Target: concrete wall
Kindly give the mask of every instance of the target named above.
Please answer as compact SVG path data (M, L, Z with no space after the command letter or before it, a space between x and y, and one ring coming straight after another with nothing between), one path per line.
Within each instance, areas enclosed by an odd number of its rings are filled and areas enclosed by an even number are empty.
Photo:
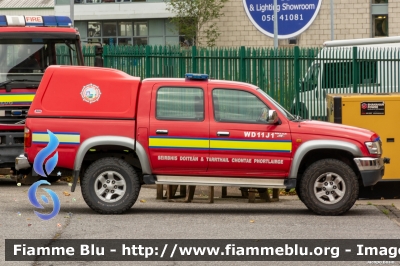
M273 46L273 38L268 37L256 29L250 21L245 11L242 0L230 0L225 6L223 10L224 16L218 20L218 24L221 35L216 46ZM335 39L344 39L367 38L371 37L371 5L370 0L334 0L334 24L335 22L334 35ZM318 16L316 18L309 28L299 36L299 46L320 46L326 41L331 40L331 36L330 23L331 19L330 14L330 0L323 0ZM393 8L400 16L400 1L396 4L389 3L398 9ZM279 44L282 45L288 44L288 40L280 40Z

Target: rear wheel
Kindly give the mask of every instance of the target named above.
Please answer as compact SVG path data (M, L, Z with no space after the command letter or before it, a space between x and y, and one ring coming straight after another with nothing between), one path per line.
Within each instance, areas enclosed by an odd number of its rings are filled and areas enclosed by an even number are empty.
M314 163L307 168L300 182L300 198L307 207L314 212L321 215L339 215L348 211L354 204L358 197L359 191L359 185L356 174L354 172L348 165L341 161L334 159L323 159Z
M82 194L84 199L88 206L98 213L107 214L119 214L124 212L131 208L137 199L140 191L140 180L133 167L123 160L118 158L110 157L108 158L99 159L90 165L85 173L81 184Z

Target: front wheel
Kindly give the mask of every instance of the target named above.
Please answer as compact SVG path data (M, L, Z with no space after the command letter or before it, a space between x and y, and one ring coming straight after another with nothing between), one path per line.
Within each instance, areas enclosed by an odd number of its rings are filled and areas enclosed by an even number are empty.
M110 158L99 159L90 165L85 173L81 184L82 194L85 201L90 208L99 213L104 214L119 214L124 212L131 208L137 199L140 191L140 181L133 167L123 160L118 158L109 157Z
M359 183L356 175L352 169L348 165L341 161L334 159L324 159L316 162L309 166L304 173L300 183L300 188L302 201L309 209L318 214L323 215L340 215L348 211L354 204L358 197L359 191Z

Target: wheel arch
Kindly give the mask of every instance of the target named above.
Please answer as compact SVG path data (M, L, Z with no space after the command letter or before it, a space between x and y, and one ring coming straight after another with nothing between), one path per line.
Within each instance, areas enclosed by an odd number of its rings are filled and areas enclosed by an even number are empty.
M129 149L133 151L137 157L143 174L151 174L150 162L145 149L139 142L134 139L126 137L116 136L97 136L85 140L80 146L76 154L74 162L73 184L71 190L73 192L74 192L80 173L83 162L87 156L90 149L94 147L103 146L115 146L121 149Z
M334 159L345 158L347 159L352 158L359 156L363 156L361 150L354 144L349 142L334 140L312 140L305 143L298 148L293 158L292 165L289 174L289 178L297 179L299 176L299 171L304 170L305 165L311 161L315 158L321 159L324 158L330 158ZM349 160L350 167L355 163L351 160ZM329 156L325 155L329 152Z

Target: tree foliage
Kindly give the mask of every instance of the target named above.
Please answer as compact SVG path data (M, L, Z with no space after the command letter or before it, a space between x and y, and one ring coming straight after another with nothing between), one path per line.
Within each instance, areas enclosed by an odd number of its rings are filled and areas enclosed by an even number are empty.
M215 46L215 43L220 34L215 20L223 16L222 9L228 0L171 0L166 2L167 10L175 14L175 16L170 18L170 22L176 26L179 30L180 34L184 35L186 39L194 45L198 46L202 46L205 44L210 47Z

